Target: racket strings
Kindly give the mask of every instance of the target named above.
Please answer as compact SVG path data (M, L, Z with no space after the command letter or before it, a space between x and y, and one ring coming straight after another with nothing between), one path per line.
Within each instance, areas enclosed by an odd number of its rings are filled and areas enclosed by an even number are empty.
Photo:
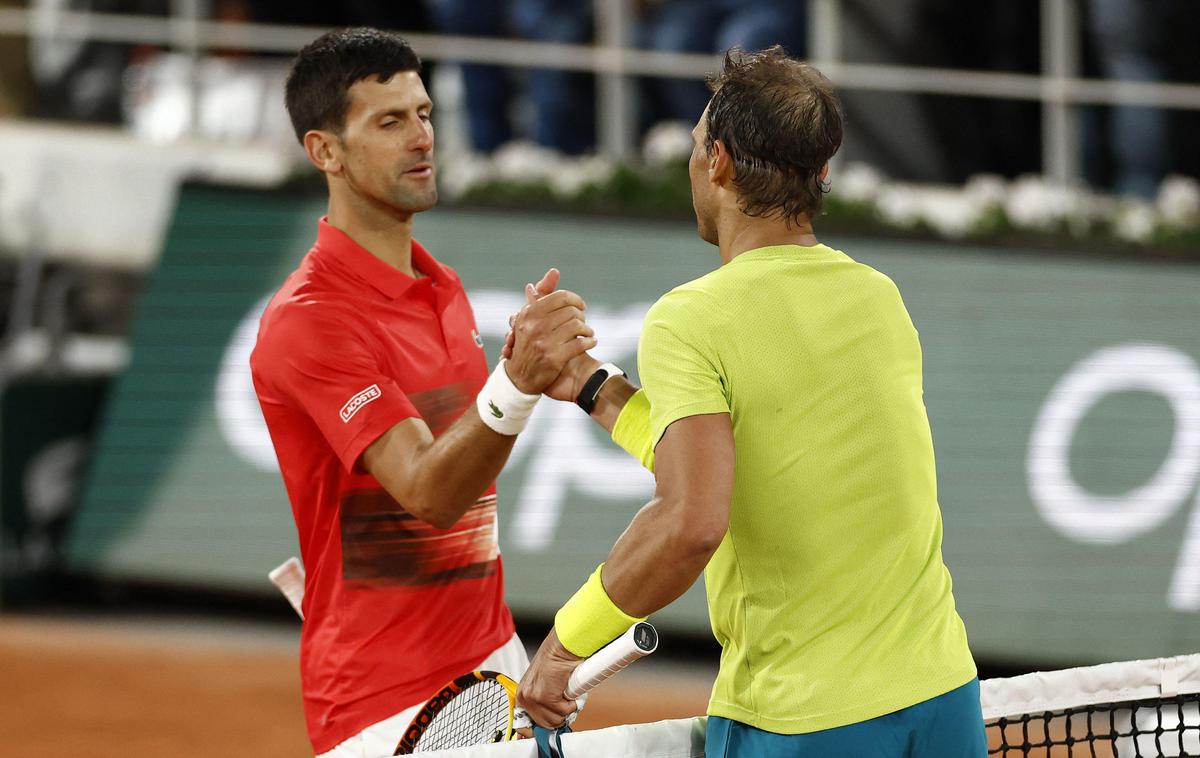
M452 699L433 719L417 743L422 751L457 748L500 741L506 736L510 723L510 702L508 690L500 683L491 679L485 679L470 686Z

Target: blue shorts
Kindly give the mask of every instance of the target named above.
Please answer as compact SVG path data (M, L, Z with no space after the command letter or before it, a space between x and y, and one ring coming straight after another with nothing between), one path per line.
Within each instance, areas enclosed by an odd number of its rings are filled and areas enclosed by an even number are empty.
M705 752L706 758L827 758L834 755L840 758L987 758L987 744L980 703L980 688L978 678L944 694L893 713L858 723L805 734L785 735L761 730L740 722L713 716L708 717Z

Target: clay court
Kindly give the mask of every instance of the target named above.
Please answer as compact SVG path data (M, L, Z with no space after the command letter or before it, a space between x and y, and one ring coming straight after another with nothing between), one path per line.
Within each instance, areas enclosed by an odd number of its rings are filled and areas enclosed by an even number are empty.
M159 758L183 755L193 758L244 756L279 758L312 755L303 724L296 653L298 630L285 623L220 622L197 619L71 619L22 616L0 616L0 667L5 685L0 704L0 732L6 736L0 754L8 756L87 756L91 758ZM667 661L646 660L594 691L577 725L581 728L598 728L636 720L649 721L703 714L712 672Z

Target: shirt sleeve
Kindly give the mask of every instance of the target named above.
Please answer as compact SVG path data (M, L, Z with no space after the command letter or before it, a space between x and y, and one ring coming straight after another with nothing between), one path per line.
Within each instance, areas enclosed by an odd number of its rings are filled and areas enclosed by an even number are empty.
M670 424L689 416L731 412L725 380L720 369L720 360L710 341L712 308L706 306L701 292L677 289L664 296L647 313L638 349L639 375L650 406L649 440L651 448L655 447Z
M654 467L654 446L651 438L650 417L650 406L644 390L640 388L626 403L619 414L612 431L611 439L636 459L647 469L653 473Z
M396 424L408 418L420 418L420 414L393 377L387 374L365 327L350 318L331 311L313 314L294 312L279 320L267 346L266 378L286 403L308 415L348 471L354 471L359 458L368 446Z

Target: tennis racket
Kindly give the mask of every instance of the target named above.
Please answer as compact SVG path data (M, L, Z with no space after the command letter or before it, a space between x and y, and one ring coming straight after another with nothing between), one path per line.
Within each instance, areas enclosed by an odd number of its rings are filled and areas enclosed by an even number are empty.
M456 678L429 700L415 716L398 745L394 755L407 755L415 752L458 748L514 740L513 722L517 685L508 676L488 671L476 671ZM618 638L579 664L571 676L564 694L569 699L576 699L637 659L654 652L658 643L658 633L650 623L639 622Z

